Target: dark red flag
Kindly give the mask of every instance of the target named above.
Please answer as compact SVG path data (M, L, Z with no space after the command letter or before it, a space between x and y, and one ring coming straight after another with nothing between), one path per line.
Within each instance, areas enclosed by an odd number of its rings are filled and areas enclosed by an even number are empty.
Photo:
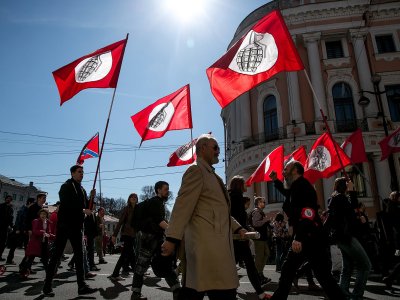
M350 135L343 143L341 147L354 164L363 162L367 162L368 160L365 150L365 146L364 143L361 129L358 129Z
M53 72L53 75L59 91L61 101L60 106L62 104L84 89L91 88L115 88L117 83L122 62L123 55L127 40L125 39L107 46L92 53L82 57L67 65Z
M231 47L228 52L210 67L206 71L210 84L212 93L222 108L223 108L242 94L278 73L282 71L295 71L305 69L297 51L291 36L279 11L275 10L264 17L255 25L251 28L249 32Z
M96 133L83 147L77 160L77 164L81 165L83 164L85 159L91 158L95 158L99 156L99 133Z
M397 129L397 130L392 133L392 134L385 138L381 141L379 143L382 153L381 160L382 160L386 159L389 155L393 153L400 152L400 128Z
M306 164L307 156L305 148L306 147L302 145L291 153L291 154L284 157L284 166L291 161L295 160L300 162L303 166Z
M319 137L313 145L309 154L305 167L304 177L308 179L313 185L316 181L321 178L329 178L341 169L341 168L351 164L351 160L340 147L331 137L328 133L324 133Z
M157 101L131 117L135 127L142 139L141 141L159 138L163 136L168 131L192 128L192 122L190 100L190 89L188 84L175 92L158 100Z
M283 166L284 146L279 146L270 153L268 154L255 171L247 180L246 183L247 187L256 182L261 182L272 181L268 175L273 171L277 172L278 179L283 180L283 174L282 176Z
M196 159L196 147L195 145L197 141L197 138L178 148L175 152L170 155L169 161L167 165L168 167L179 166L185 165L193 163Z

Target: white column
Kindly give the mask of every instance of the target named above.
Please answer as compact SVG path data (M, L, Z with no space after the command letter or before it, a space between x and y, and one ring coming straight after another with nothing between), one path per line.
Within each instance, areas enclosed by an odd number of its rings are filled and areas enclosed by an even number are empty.
M301 123L303 121L301 104L300 101L300 97L299 88L298 77L297 72L287 72L288 89L289 99L289 103L290 107L289 108L290 116L291 120L295 120L297 123Z
M328 112L327 108L325 91L322 74L321 67L321 63L318 44L320 40L321 32L317 33L303 34L303 38L306 44L309 63L311 82L316 94L318 99L314 99L314 103L315 119L321 120L322 118L320 111L320 107L326 116L328 116Z
M241 129L241 125L240 123L241 121L240 106L238 101L234 101L235 119L234 118L235 126L235 141L236 143L241 142L241 136L242 138Z
M252 136L251 125L251 121L250 102L249 93L245 93L244 95L240 96L240 99L238 99L240 108L239 115L240 113L241 134L241 140L247 139L248 138Z
M389 195L391 191L390 186L390 172L387 160L380 161L380 156L375 156L374 154L373 158L376 175L377 184L378 188L378 195L383 198L387 198Z
M323 186L323 191L325 208L327 208L328 203L327 203L329 198L331 197L333 190L334 182L336 178L336 177L333 176L329 178L325 178L322 180Z
M374 92L374 88L371 79L371 73L368 59L367 52L364 41L368 32L366 29L350 29L350 35L352 43L354 47L354 53L357 66L359 81L360 79L360 89L363 90ZM366 108L367 116L375 115L378 110L377 105L377 101L375 96L370 94L364 93L364 97L365 96L370 99L370 104ZM359 99L355 99L357 103Z

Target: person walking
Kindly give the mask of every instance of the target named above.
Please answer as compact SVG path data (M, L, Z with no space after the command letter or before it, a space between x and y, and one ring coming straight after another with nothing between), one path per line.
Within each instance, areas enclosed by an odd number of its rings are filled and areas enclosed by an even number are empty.
M249 240L234 240L233 242L236 262L243 261L245 265L247 274L251 283L257 294L259 299L270 299L271 296L265 293L262 288L261 283L261 279L257 270L250 248ZM246 190L245 181L242 176L236 175L231 180L229 188L229 194L231 202L231 216L245 228L245 229L250 231L250 228L247 227L247 213L245 209L245 203L244 199L243 194Z
M29 240L28 234L26 230L26 219L28 208L34 203L35 199L33 198L28 198L25 205L24 205L18 210L16 219L12 235L13 237L11 241L10 246L9 252L7 257L6 264L15 265L14 258L15 251L17 247L22 245L25 250Z
M54 235L51 231L51 227L48 218L49 214L46 209L41 209L38 213L38 217L32 221L32 233L25 252L25 256L19 266L20 274L22 278L27 278L30 273L31 267L35 257L40 257L44 267L46 269L48 265L48 258L49 248L48 246L49 238Z
M120 256L110 277L109 278L114 281L119 281L123 279L119 274L121 268L125 269L131 265L132 271L135 266L136 257L134 249L135 245L135 239L136 233L131 225L135 206L138 202L138 198L137 194L133 193L128 196L127 206L124 209L117 225L113 233L112 237L112 241L115 245L116 241L116 238L121 231L121 240L123 243L123 248Z
M8 236L13 226L13 212L12 201L13 199L11 195L6 195L4 201L4 203L0 204L0 261L5 261L5 260L2 256L3 253L6 247Z
M293 241L283 264L277 290L273 294L272 299L287 299L289 293L298 268L304 259L308 261L316 277L329 299L338 300L346 299L346 297L331 274L330 269L330 263L328 239L322 228L322 223L318 213L317 195L315 190L308 180L303 177L304 171L303 165L297 161L291 161L285 165L283 172L285 191L286 196L284 210L288 218L293 230ZM275 170L268 175L273 181L277 180L277 176Z
M158 255L161 251L161 245L164 239L165 230L168 226L165 215L165 202L167 201L169 194L169 184L164 181L158 181L154 187L156 194L156 196L144 201L147 203L141 210L140 215L141 221L139 238L138 243L138 252L132 283L132 300L145 300L148 298L141 294L143 284L144 276L151 263L152 258ZM170 287L173 294L173 299L176 300L178 296L181 287L177 275L174 271L172 263L163 270L163 276Z
M358 226L358 221L356 211L358 207L358 203L354 187L352 182L344 177L335 179L333 196L328 200L329 215L327 221L332 233L333 238L336 242L342 254L342 267L339 284L345 293L353 300L362 300L371 267L371 263L365 250L359 241L357 236L361 233L357 232ZM350 280L354 270L356 273L353 292L349 292Z
M266 264L270 255L270 248L268 243L269 239L269 234L272 229L271 224L271 220L267 218L263 210L265 207L265 199L261 197L256 197L254 200L254 209L251 213L250 217L251 223L252 228L256 231L260 233L260 239L254 240L255 254L255 264L262 284L266 284L272 280L264 276L263 271Z
M83 264L83 239L82 234L84 215L89 215L93 212L89 208L89 203L86 192L81 185L84 173L82 165L75 165L70 168L71 176L61 187L59 192L60 204L58 214L57 235L55 241L54 251L51 256L48 268L46 270L46 276L43 288L43 294L46 296L54 296L55 294L52 288L52 282L57 270L57 266L62 256L62 255L68 239L72 246L76 261L76 270L78 289L78 295L91 294L97 290L89 287L85 282ZM91 190L91 197L94 198L95 194L95 190Z
M104 258L105 250L104 252L103 242L105 231L105 226L104 222L105 210L103 207L99 207L96 218L97 234L94 241L95 241L95 245L97 254L99 259L99 264L107 264L107 260L106 262Z
M182 277L183 287L178 299L203 299L206 293L211 300L230 300L236 299L236 290L239 284L234 252L232 233L240 233L243 237L246 231L235 219L230 216L230 201L228 193L222 179L216 174L212 165L219 162L220 148L215 138L209 134L204 134L199 137L196 143L196 162L187 169L182 178L182 183L171 214L169 225L166 231L166 240L162 246L162 255L167 256L172 255L179 245L184 252L180 257L184 264Z

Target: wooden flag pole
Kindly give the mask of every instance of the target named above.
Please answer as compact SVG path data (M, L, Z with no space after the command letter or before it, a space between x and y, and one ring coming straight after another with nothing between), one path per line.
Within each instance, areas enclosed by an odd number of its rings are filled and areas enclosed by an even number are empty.
M346 180L349 180L350 179L346 171L345 170L343 163L338 151L336 142L335 141L332 136L329 125L328 125L326 116L325 116L320 104L319 100L316 93L314 89L307 73L305 69L303 69L304 74L311 89L314 97L319 107L320 112L328 134L331 139L332 139L334 146L335 151L338 158L343 172L346 178Z
M115 88L114 89L111 103L107 119L101 147L97 166L94 181L92 190L94 190L96 185L97 178L100 168L100 164L102 156L104 146L108 128L113 105L117 88L118 84L119 76L118 76ZM128 41L129 33L128 33L126 37L126 41L122 54L121 62L121 66L122 68L122 63L124 56L126 46ZM89 200L89 209L92 209L93 205L94 195L91 194L91 196Z

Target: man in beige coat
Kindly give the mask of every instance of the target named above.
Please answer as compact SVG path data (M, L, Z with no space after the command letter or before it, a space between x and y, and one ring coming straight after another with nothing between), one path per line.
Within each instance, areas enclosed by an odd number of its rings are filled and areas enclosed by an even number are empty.
M218 163L219 149L217 141L208 133L199 137L196 144L197 161L189 167L183 176L181 188L178 193L166 233L166 240L162 246L163 255L172 255L177 245L184 247L186 266L184 272L184 287L179 299L202 299L207 292L209 299L227 300L236 299L236 289L239 284L235 261L232 238L232 233L239 232L242 236L246 232L235 219L230 217L230 200L222 180L214 171L212 165Z

